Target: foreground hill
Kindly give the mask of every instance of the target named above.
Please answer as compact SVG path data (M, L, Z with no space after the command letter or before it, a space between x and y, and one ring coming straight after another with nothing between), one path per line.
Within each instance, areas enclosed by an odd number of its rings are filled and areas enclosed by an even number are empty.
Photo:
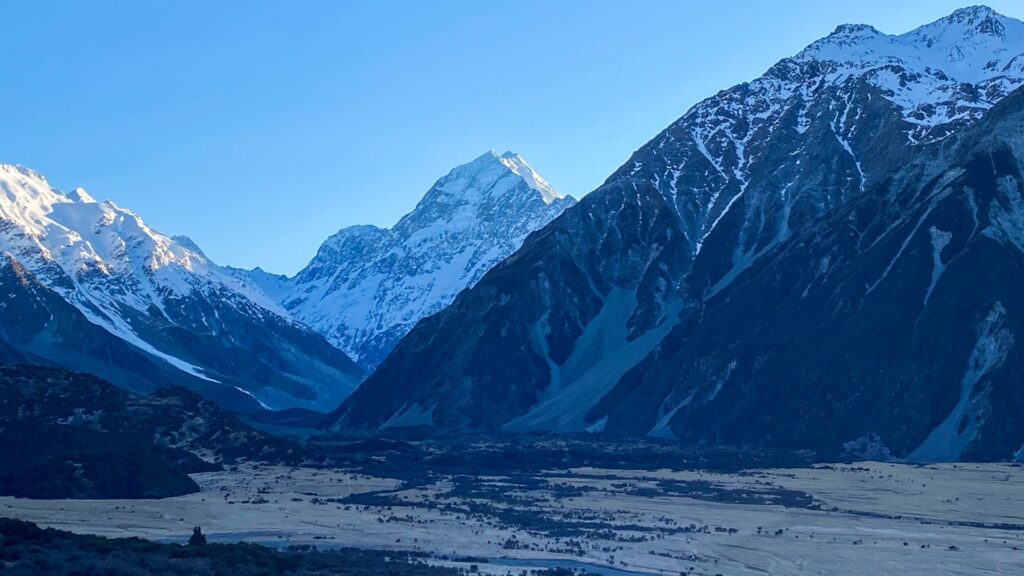
M299 463L300 451L292 443L257 432L211 403L182 388L162 388L147 396L135 395L92 376L53 368L0 365L0 482L0 494L39 498L155 498L185 494L199 490L187 473L218 469L221 463L243 458Z

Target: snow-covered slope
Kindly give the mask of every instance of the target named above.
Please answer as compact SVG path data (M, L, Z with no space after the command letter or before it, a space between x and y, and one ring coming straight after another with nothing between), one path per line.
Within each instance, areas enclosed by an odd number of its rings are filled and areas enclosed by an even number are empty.
M325 408L344 397L358 382L360 372L343 354L335 353L313 333L292 320L258 285L210 262L187 238L170 238L148 227L139 216L108 201L97 202L81 188L65 194L52 188L40 174L19 166L0 165L0 249L29 272L37 281L58 294L94 324L194 379L223 384L237 394L258 398L261 403L275 408L299 405ZM255 360L250 368L239 370L235 364L253 353L253 348L268 341L289 344L276 349L281 369L270 375L249 372L262 363ZM196 346L206 339L218 341L217 347Z
M946 131L930 131L934 127L964 119L974 119L1024 81L1024 22L1004 17L987 7L977 6L959 10L947 17L899 36L886 35L867 25L842 25L831 35L811 45L792 60L797 63L826 63L825 83L838 84L853 76L864 75L903 110L905 119L917 127L908 135L915 140L941 137Z
M334 428L369 431L408 421L451 428L468 427L663 435L684 427L676 418L701 399L684 394L672 369L655 370L665 351L686 346L686 339L665 340L701 325L708 303L729 293L732 284L878 187L911 162L949 163L955 140L1023 81L1024 24L982 7L973 6L900 36L888 36L866 25L844 25L791 58L780 61L758 79L726 89L694 106L636 153L599 188L527 240L520 251L502 263L443 312L420 323L397 346L385 362L335 413ZM743 377L726 358L714 374L698 373L712 397L731 379ZM715 326L708 325L709 347L717 346ZM597 371L585 370L610 358L618 361ZM754 355L755 360L771 358L770 348ZM772 404L762 401L760 408L770 414ZM802 374L787 374L788 381L799 381ZM776 302L759 302L768 311Z
M500 155L490 151L467 164L455 168L432 187L414 209L389 230L367 225L345 228L324 242L310 264L293 278L287 279L256 270L250 276L299 320L316 329L362 365L372 370L419 320L444 308L465 288L473 285L492 267L515 251L531 231L541 228L575 201L556 192L521 156L510 152Z
M817 41L793 57L780 61L755 81L733 87L697 104L620 169L613 177L644 176L676 207L695 254L739 199L749 191L759 196L769 194L755 188L772 186L781 206L765 206L760 198L748 203L753 211L781 214L795 207L794 202L812 201L817 212L839 205L899 166L908 145L934 143L974 122L995 103L1024 82L1024 23L979 6L962 9L944 18L901 35L887 35L863 23L841 25L830 35ZM828 146L824 153L846 181L820 187L832 193L794 199L793 192L801 186L800 168L776 158L775 151L785 148L795 156L814 156L811 144ZM762 231L767 234L786 233L781 224ZM820 141L814 130L823 127L830 141ZM749 212L742 217L760 227L759 217ZM764 174L781 164L780 174ZM814 174L815 179L829 178L827 174Z

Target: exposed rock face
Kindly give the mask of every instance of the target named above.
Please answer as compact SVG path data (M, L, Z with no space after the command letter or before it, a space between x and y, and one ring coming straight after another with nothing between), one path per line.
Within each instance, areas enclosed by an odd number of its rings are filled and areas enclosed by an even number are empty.
M331 419L331 427L363 431L405 425L676 436L687 440L794 446L841 451L843 444L875 432L894 455L927 458L979 457L985 450L1006 458L1024 442L1024 430L991 416L1004 406L983 410L972 400L976 384L1003 372L1019 379L1020 361L1012 362L1016 305L1008 294L1019 291L1020 244L1013 240L1019 217L1014 194L1013 111L1021 105L1016 97L986 118L986 112L1024 82L1024 24L979 7L966 9L901 36L886 36L866 25L846 25L752 81L702 101L636 153L599 188L538 233L444 311L421 322ZM986 277L990 296L967 305L954 286ZM944 440L924 441L955 405L967 419L939 432ZM1007 407L1018 401L1005 385L976 388L1000 390ZM992 158L991 179L975 173L984 157ZM924 284L926 295L907 290L910 279ZM1003 139L979 141L998 125ZM900 349L906 365L891 364ZM971 257L951 259L963 247ZM985 116L985 128L970 130Z
M607 419L606 430L640 435L654 429L686 440L834 449L863 435L876 435L893 454L920 460L1007 459L1024 444L1024 361L1019 344L1024 328L1024 235L1024 176L1024 93L1018 91L997 106L981 124L963 134L950 153L921 153L911 165L783 245L702 305L700 311L682 324L588 416ZM666 398L661 406L651 406L652 397Z

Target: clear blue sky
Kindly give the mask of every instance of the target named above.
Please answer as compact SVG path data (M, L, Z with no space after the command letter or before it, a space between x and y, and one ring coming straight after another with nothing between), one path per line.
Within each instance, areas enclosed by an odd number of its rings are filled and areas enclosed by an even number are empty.
M866 22L888 33L900 33L961 8L967 0L864 0L853 2L727 0L619 1L584 0L470 1L289 1L23 0L3 3L0 43L5 79L0 94L3 117L0 162L20 163L43 172L57 188L85 187L96 197L133 209L162 233L189 235L218 263L293 273L304 265L327 235L351 224L390 225L407 212L438 177L489 149L518 151L560 191L580 196L594 188L635 150L701 98L754 76L844 22ZM1024 17L1021 0L993 0L987 4L1009 16Z

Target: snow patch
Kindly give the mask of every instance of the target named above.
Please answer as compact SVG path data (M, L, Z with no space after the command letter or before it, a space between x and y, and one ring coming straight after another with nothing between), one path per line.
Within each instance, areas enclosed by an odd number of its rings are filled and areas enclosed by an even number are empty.
M607 415L596 421L596 422L585 429L587 433L595 434L603 432L607 424L609 418Z
M660 411L662 414L651 429L646 435L647 437L667 439L675 439L676 437L670 428L670 424L672 420L678 412L678 411L687 406L691 403L697 392L693 391L684 399L669 410L665 411L665 405L668 400L664 401Z
M564 432L582 431L588 428L585 418L587 414L618 382L623 375L647 355L677 322L677 310L671 307L665 321L632 341L628 340L629 330L627 324L637 305L635 292L615 287L606 297L601 311L586 327L574 344L572 355L561 365L554 364L552 382L558 385L547 388L536 405L527 413L505 425L506 429L513 431L541 431Z
M244 389L237 386L234 386L235 389L256 401L261 407L267 410L272 410L272 408L259 399L254 395L250 392Z
M399 411L382 425L380 429L422 426L434 426L433 415L437 405L425 408L416 404L412 404Z
M940 230L934 226L930 227L931 242L933 250L932 256L933 266L931 280L924 299L924 305L927 306L931 295L938 281L946 267L942 259L941 254L943 250L949 243L952 237L952 233Z

